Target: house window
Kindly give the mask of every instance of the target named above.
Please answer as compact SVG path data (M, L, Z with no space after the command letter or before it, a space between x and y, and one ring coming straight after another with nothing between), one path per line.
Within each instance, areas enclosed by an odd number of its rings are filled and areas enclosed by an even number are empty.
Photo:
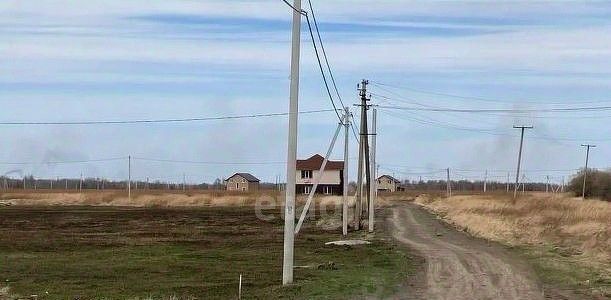
M311 179L312 177L312 171L310 170L302 170L301 173L301 178L304 179Z
M304 194L309 194L311 192L312 188L311 186L305 186L304 189Z
M330 186L325 186L324 189L324 194L331 194L332 192L332 187Z

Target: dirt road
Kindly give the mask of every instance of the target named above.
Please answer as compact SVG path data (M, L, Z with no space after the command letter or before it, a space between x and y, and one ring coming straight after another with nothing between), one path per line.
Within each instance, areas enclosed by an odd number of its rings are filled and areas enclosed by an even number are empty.
M473 238L448 226L421 208L413 204L401 204L394 207L388 221L393 234L394 238L420 253L426 259L424 274L415 279L417 283L402 295L398 299L544 299L542 288L527 265L496 244Z

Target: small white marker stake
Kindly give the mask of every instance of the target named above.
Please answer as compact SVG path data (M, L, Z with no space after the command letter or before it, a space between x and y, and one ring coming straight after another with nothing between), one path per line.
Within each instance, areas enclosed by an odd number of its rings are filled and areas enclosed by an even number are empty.
M242 287L242 274L240 274L239 279L239 284L238 299L241 299Z

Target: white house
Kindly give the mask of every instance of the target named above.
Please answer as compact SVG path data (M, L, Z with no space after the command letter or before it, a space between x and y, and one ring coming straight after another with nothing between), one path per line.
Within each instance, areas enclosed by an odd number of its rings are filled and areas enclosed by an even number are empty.
M297 171L296 188L296 193L309 194L312 188L315 180L319 175L319 171L325 158L320 155L316 154L305 160L297 160L296 167ZM343 192L343 177L344 161L333 161L329 160L326 165L317 189L316 193L341 195Z

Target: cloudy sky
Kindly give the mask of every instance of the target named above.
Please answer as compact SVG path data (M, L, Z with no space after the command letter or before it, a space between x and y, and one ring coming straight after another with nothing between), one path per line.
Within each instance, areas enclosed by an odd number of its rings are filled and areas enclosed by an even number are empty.
M0 122L114 120L202 117L285 112L288 108L291 10L280 0L119 1L5 0L0 3ZM312 0L340 93L348 106L357 102L356 84L363 78L369 79L373 102L385 106L503 109L533 109L611 105L611 4L603 2L532 2L330 1ZM108 161L55 165L49 161L90 160L127 157L232 163L237 165L203 164L134 160L134 177L181 181L184 172L190 182L210 181L243 170L270 182L285 174L287 117L281 117L168 124L69 126L0 125L0 175L12 171L13 178L25 173L40 177L78 177L82 171L86 177L125 178L127 171L126 159ZM609 167L611 154L611 111L593 111L577 113L476 114L379 109L378 158L382 171L406 179L442 177L441 168L452 167L456 177L481 178L485 169L502 181L515 165L519 140L513 125L535 125L525 139L524 164L529 179L540 180L547 174L558 180L583 164L584 150L578 145L587 142L599 145L591 153L591 166ZM302 39L301 110L330 109L304 22ZM333 111L300 116L299 157L325 151L337 122ZM340 143L333 157L342 158Z

